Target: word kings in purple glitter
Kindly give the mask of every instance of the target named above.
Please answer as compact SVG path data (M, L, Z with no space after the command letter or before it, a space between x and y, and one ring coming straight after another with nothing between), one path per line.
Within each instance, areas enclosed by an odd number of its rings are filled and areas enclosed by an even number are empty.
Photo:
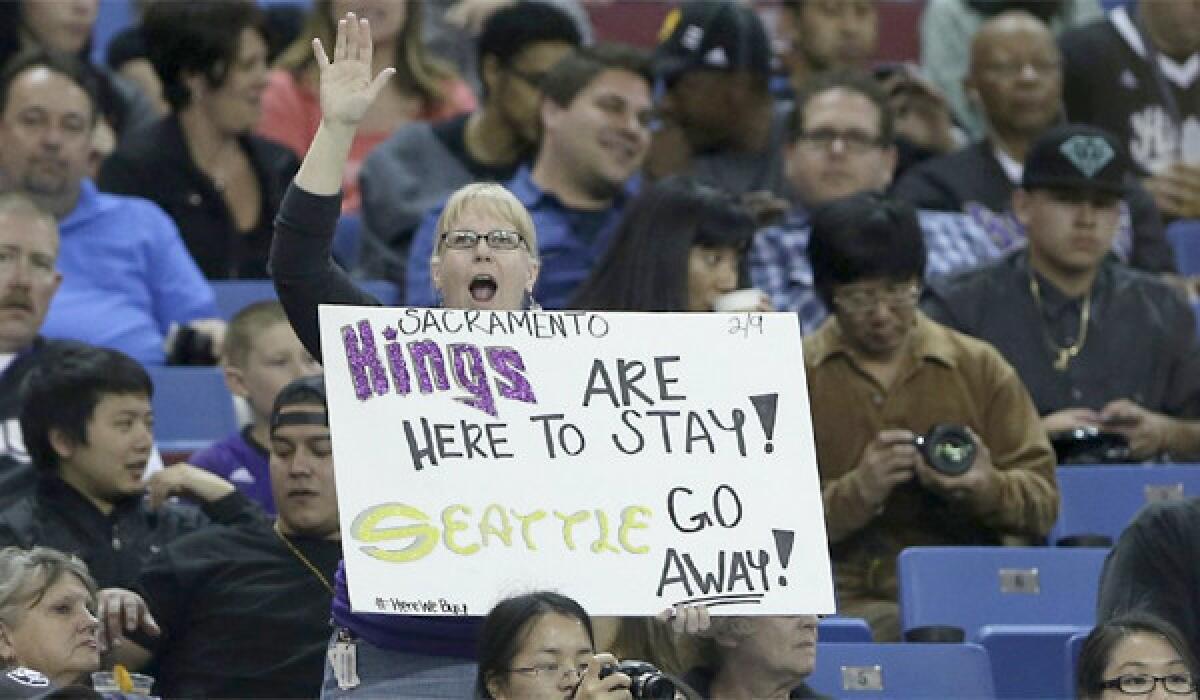
M496 397L527 403L537 403L534 389L525 374L526 366L518 350L505 346L480 347L470 343L453 343L444 347L430 339L404 343L398 340L394 328L385 327L380 344L369 321L362 320L355 324L342 326L341 334L356 398L363 401L390 393L406 396L415 390L422 394L459 390L469 395L454 399L494 417L498 416Z

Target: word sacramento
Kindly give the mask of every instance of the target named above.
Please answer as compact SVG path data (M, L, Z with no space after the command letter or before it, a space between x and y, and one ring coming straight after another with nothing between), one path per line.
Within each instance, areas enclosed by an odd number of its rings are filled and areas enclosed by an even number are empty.
M609 323L603 316L584 311L545 312L541 311L492 311L422 308L403 308L395 326L399 334L407 336L423 335L432 332L455 334L464 333L476 333L495 336L518 336L542 339L581 337L604 338L609 332Z

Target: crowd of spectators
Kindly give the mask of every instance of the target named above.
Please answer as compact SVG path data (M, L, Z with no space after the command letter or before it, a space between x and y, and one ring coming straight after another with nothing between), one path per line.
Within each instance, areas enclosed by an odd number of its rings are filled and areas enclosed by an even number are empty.
M683 679L702 697L811 697L815 617L713 618L692 608L656 618L591 618L574 600L545 591L505 600L485 619L366 615L349 609L316 312L319 303L378 305L354 280L387 279L406 305L489 310L752 311L794 313L804 336L803 361L839 612L867 620L877 641L898 641L896 556L911 545L1044 545L1058 513L1055 446L1081 432L1115 438L1131 461L1183 462L1200 459L1200 339L1194 314L1200 283L1179 272L1167 231L1200 217L1200 0L1144 0L1102 8L1096 0L925 0L920 26L920 64L876 64L883 0L672 1L652 49L595 40L583 0L314 0L290 24L248 0L148 1L108 51L110 67L88 61L100 0L0 1L0 548L0 691L84 683L102 659L153 672L163 697L433 696L622 698L630 678L599 671L619 658L643 657ZM1098 621L1079 662L1079 698L1164 690L1195 698L1200 615L1197 500L1147 508L1115 544L1100 585ZM150 367L216 363L247 414L242 428L167 467L154 444ZM946 423L963 427L977 455L969 468L953 477L931 466L913 438ZM221 321L212 285L273 278L279 300L253 304ZM348 256L332 252L345 230L353 232Z

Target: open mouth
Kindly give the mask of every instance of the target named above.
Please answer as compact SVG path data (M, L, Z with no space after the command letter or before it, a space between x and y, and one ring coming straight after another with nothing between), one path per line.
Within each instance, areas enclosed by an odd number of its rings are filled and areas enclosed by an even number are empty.
M472 299L476 302L483 303L491 301L495 296L498 289L498 285L495 279L489 275L476 275L469 284L468 289Z

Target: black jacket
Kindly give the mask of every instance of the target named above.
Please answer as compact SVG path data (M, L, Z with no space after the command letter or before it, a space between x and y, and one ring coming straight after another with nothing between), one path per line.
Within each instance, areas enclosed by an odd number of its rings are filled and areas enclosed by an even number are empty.
M0 511L0 546L46 546L77 556L84 561L100 588L117 587L133 589L144 566L150 557L168 543L213 521L222 524L230 524L260 517L261 513L255 504L237 490L222 498L199 509L193 506L167 503L157 510L150 510L144 497L138 496L119 502L107 517L81 494L56 476L43 473L34 492Z
M273 220L287 186L298 170L298 162L290 150L278 144L251 134L240 136L238 142L254 169L261 193L259 220L252 230L240 234L224 199L209 177L196 166L189 152L178 118L172 115L166 117L123 145L104 161L96 184L102 191L147 198L159 205L175 222L190 254L207 279L244 278L267 278L266 266L273 229Z

